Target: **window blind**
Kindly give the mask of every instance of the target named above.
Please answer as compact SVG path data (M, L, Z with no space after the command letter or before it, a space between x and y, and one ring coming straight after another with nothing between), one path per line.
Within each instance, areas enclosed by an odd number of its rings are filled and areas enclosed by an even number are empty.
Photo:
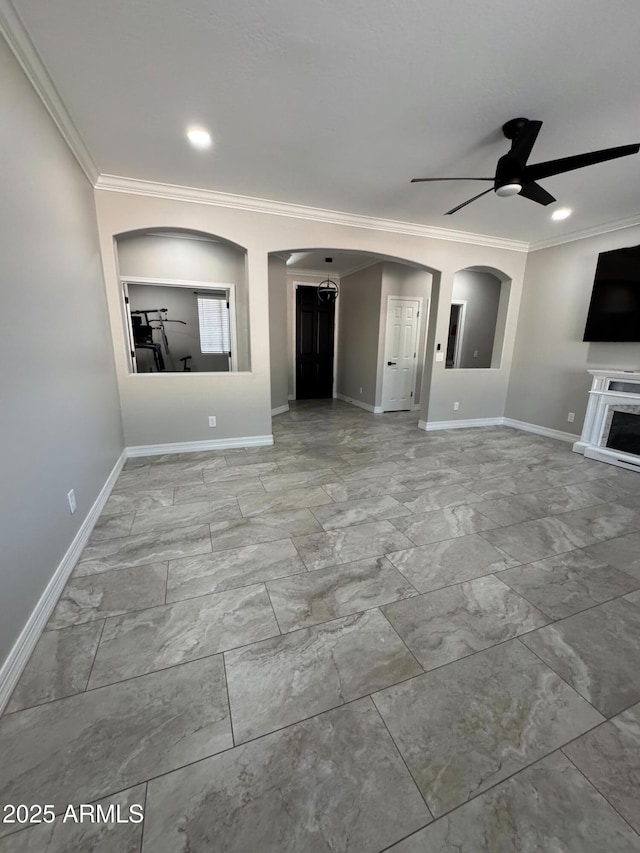
M197 296L201 353L222 353L227 354L231 352L230 337L229 310L226 297L210 296L212 297Z

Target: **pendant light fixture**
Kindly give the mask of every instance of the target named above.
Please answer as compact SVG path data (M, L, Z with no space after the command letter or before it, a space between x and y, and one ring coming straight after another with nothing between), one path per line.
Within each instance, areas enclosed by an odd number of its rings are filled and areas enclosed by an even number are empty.
M337 283L328 277L322 281L318 287L318 301L322 304L326 304L335 303L339 293L339 288ZM324 261L328 264L333 262L333 257L326 257Z

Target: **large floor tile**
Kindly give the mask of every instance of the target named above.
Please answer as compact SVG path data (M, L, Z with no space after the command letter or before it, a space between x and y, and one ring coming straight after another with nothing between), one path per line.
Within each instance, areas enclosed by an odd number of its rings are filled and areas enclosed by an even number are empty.
M65 587L47 625L47 629L54 630L89 621L164 604L166 590L167 564L154 564L82 577L72 576Z
M385 557L375 557L284 578L266 583L281 630L288 631L309 626L368 609L416 594L415 588L391 564Z
M528 563L588 545L597 541L597 537L584 530L579 530L569 527L564 521L564 516L539 519L512 525L508 527L501 527L483 532L480 535L492 544L509 554L521 563Z
M125 514L111 515L103 513L96 523L91 533L89 540L90 544L107 539L117 538L129 535L133 522L135 514L133 511Z
M320 486L305 487L268 492L264 494L251 494L238 497L239 506L244 517L258 516L264 513L290 511L305 507L315 507L331 503L332 499Z
M210 525L212 546L213 552L222 551L260 543L279 540L316 532L322 529L317 521L308 508L281 512L265 513L259 516L217 522Z
M640 586L640 579L634 578L578 549L523 566L512 568L500 573L500 579L553 619L561 619L595 605L624 594Z
M229 481L261 476L280 472L278 465L274 462L252 462L251 464L226 466L225 468L220 468L212 467L203 469L204 483L221 483Z
M582 466L568 466L539 470L512 476L480 479L466 483L469 489L486 499L500 498L506 496L522 494L538 491L555 487L571 485L588 481L593 477L592 473Z
M178 504L172 506L137 512L131 530L132 535L165 530L188 526L203 525L226 519L239 518L241 515L237 499L233 496L221 496L210 500Z
M561 519L570 529L578 533L584 533L598 540L606 540L640 531L640 509L627 507L617 503L603 503L563 514ZM591 544L592 540L584 544Z
M41 636L17 685L7 706L7 713L61 698L83 691L86 687L104 623L100 620L53 631L45 631Z
M602 717L561 679L516 640L501 645L377 693L373 698L433 814L439 816L566 743L602 721Z
M333 853L339 851L366 853L382 850L406 834L430 822L431 817L370 700L365 699L324 714L149 783L143 853L258 853Z
M336 472L329 467L322 469L293 473L265 475L261 477L261 481L267 493L304 487L308 488L313 487L323 486L327 483L331 483L335 481L336 477Z
M381 609L426 671L430 670L544 625L549 621L544 615L494 576L488 576L387 605Z
M294 544L308 569L313 570L343 563L352 562L372 556L381 556L390 552L409 547L413 544L388 521L380 521L294 538Z
M403 518L393 519L393 524L417 545L422 545L468 535L496 527L496 523L481 513L471 504L450 507L416 515L413 514Z
M606 716L611 716L640 700L640 609L622 599L616 599L529 634L522 641L593 705Z
M258 477L249 477L245 479L229 480L218 484L212 483L188 486L177 486L174 493L175 504L179 504L206 501L214 501L220 498L256 493L264 493L264 487Z
M544 517L552 516L597 504L605 502L595 493L602 490L597 481L589 481L578 485L546 489L526 494L513 495L509 497L483 501L475 505L478 510L501 526L505 526ZM615 493L611 489L608 500L614 499Z
M410 515L410 511L390 495L382 495L373 497L329 504L324 506L317 506L312 509L314 515L325 530L332 530L378 520L392 519Z
M216 656L4 716L0 720L0 754L3 758L0 779L0 803L52 803L58 810L70 803L88 802L231 747L232 741L222 656Z
M558 753L554 753L444 817L391 848L388 853L553 853L639 853L640 840L606 801L601 797L568 760Z
M155 489L140 487L126 491L112 492L108 499L102 512L102 516L154 509L172 505L174 500L174 487Z
M242 742L342 704L422 672L421 668L393 629L379 611L374 610L361 614L342 618L316 627L304 629L226 653L225 658L235 742Z
M340 482L336 481L334 471L334 480L330 483L324 483L323 488L335 502L358 500L383 495L407 491L402 485L392 478L388 477L371 478L360 481Z
M260 584L182 601L106 620L88 686L94 688L217 653L232 648L249 644L280 633L264 585Z
M479 497L464 485L455 484L437 486L421 490L402 493L396 495L396 499L401 502L413 513L424 513L443 508L469 504L479 501Z
M211 539L208 525L182 526L173 529L169 527L164 530L107 540L87 546L82 553L74 574L78 576L98 573L115 569L128 568L211 551Z
M390 560L420 592L425 592L487 575L517 565L518 561L512 558L503 551L489 544L477 534L465 536L396 552L388 555Z
M624 572L640 580L640 533L633 533L594 544L584 549L586 554L607 563Z
M82 822L76 822L71 818L64 820L64 812L51 824L43 824L25 829L2 839L0 846L2 853L115 853L139 853L142 839L143 824L139 817L144 813L146 786L142 784L101 800L96 805L108 819L93 822L86 816ZM79 803L74 803L74 814L79 815Z
M259 582L296 574L307 571L290 538L273 541L169 562L169 568L167 582L167 602L173 601L244 586Z
M628 709L605 724L586 734L566 747L563 750L582 772L639 834L640 830L640 703Z

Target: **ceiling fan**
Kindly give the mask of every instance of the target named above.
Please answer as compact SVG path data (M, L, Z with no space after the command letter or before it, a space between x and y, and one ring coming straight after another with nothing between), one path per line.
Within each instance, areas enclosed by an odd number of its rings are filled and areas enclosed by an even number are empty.
M600 150L530 165L527 162L543 123L525 118L516 118L505 123L502 128L504 136L511 141L511 149L499 159L494 177L413 178L411 182L426 182L458 180L492 181L493 186L451 209L445 215L451 215L492 190L501 197L520 195L542 205L553 203L556 199L540 185L536 181L555 175L636 153L640 150L640 143Z

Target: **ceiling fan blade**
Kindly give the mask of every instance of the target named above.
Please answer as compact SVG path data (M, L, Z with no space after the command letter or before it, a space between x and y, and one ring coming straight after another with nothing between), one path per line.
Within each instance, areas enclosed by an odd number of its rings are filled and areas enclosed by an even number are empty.
M530 155L539 133L542 126L542 121L529 121L518 134L515 138L511 147L510 154L516 158L523 167Z
M582 154L526 166L523 173L523 180L528 183L588 166L637 153L640 149L640 144L632 144Z
M554 197L540 185L532 181L531 183L525 184L519 194L519 195L538 203L542 205L547 205L557 201Z
M484 195L492 191L493 191L493 187L490 188L471 198L461 204L446 212L444 215L449 215L454 213Z
M411 182L423 182L446 181L474 181L472 180L481 181L494 181L494 178L480 177L449 177L445 178L415 178L411 179Z

